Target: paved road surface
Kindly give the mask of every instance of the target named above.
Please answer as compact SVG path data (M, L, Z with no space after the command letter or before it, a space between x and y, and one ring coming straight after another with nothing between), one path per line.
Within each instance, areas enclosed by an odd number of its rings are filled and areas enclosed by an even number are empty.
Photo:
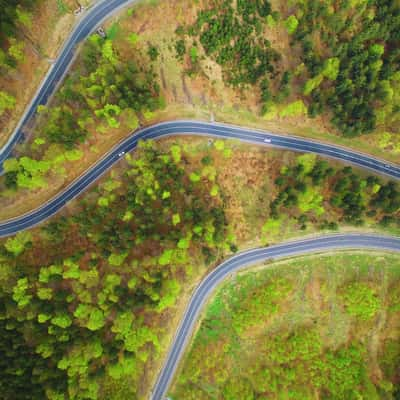
M83 12L81 18L62 48L57 58L50 68L47 74L16 128L6 144L0 150L0 169L2 169L3 162L10 156L15 145L24 138L23 128L36 112L38 106L46 104L48 99L53 93L69 68L75 54L76 46L97 29L102 22L123 7L127 5L139 1L137 0L102 0L89 9Z
M135 149L139 140L156 139L177 135L191 135L215 137L226 139L236 139L258 145L272 146L301 152L306 151L348 162L377 173L386 175L396 180L400 180L400 167L392 164L388 164L369 156L331 145L318 143L305 139L296 138L222 124L183 120L163 123L151 126L136 132L115 147L111 151L64 190L39 208L19 217L0 223L0 237L7 236L29 228L42 222L57 212L69 201L83 192L104 173L119 160L122 152L129 152Z
M400 238L370 235L348 234L346 235L331 235L285 243L264 248L255 249L241 253L227 260L205 277L195 291L185 312L163 367L151 395L151 400L164 400L180 360L191 337L194 327L207 300L218 285L225 279L235 272L247 266L269 260L337 249L360 249L364 248L400 252Z
M36 225L53 215L70 200L83 192L106 171L121 158L120 153L135 150L139 139L156 139L169 136L186 134L236 139L259 145L272 146L302 152L310 152L344 161L386 176L399 180L400 176L400 167L366 155L331 145L318 143L310 140L220 124L194 121L173 121L152 126L136 132L114 148L110 152L63 191L39 208L20 217L0 223L0 236L7 236ZM184 316L162 372L159 377L152 396L153 400L162 400L167 390L196 320L204 303L217 285L230 274L248 265L269 259L339 248L372 248L384 250L400 251L400 238L394 238L363 235L337 235L277 245L268 248L258 249L239 254L223 263L205 278L194 294ZM73 60L75 47L99 26L101 22L122 7L138 0L103 0L85 14L71 34L28 107L19 124L5 146L0 151L0 169L5 159L11 154L16 143L23 139L23 128L35 113L38 105L45 104L63 78Z

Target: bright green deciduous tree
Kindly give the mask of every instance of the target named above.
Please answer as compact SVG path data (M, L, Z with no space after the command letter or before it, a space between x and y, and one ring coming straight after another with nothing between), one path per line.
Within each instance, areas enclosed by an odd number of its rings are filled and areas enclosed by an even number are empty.
M37 291L37 297L42 300L49 300L52 298L53 292L51 288L39 288Z
M180 215L177 213L175 213L174 215L173 213L172 220L174 226L178 225L181 221Z
M147 343L152 343L156 349L159 349L159 344L158 337L146 326L142 326L134 330L131 330L125 341L125 349L130 352L136 352L143 346Z
M110 40L106 40L103 45L102 48L102 56L113 64L114 64L118 61L117 60L114 53L112 41Z
M384 53L385 49L383 45L381 44L377 44L377 43L371 45L368 50L369 50L370 55L375 56L373 57L380 58Z
M253 389L251 383L247 379L243 378L230 378L223 388L223 395L225 400L235 400L239 399L246 400L252 400L255 398Z
M16 10L17 21L23 25L29 28L31 27L32 23L32 14L25 10L21 7L17 7Z
M331 58L330 58L325 61L323 66L322 75L331 80L336 80L336 79L338 75L340 66L340 62L339 58L335 57Z
M313 78L309 79L305 84L303 90L303 94L307 96L308 95L315 89L319 87L323 80L323 76L321 73Z
M223 140L222 140L219 139L214 142L214 147L218 150L220 151L224 150L225 144Z
M5 244L5 248L11 253L12 253L16 256L23 252L27 243L31 242L32 238L31 232L23 231L18 233L13 237L8 238Z
M302 166L303 170L303 175L306 175L310 173L314 167L316 162L317 158L315 154L309 154L307 153L297 157L297 164Z
M132 329L132 325L133 323L134 317L131 311L127 311L120 313L119 312L117 316L114 320L111 329L112 332L117 334L117 338L125 338L129 334Z
M307 108L303 101L299 100L294 102L290 103L282 110L279 112L280 117L292 117L299 116L303 115L307 113Z
M131 33L128 37L128 42L129 40L130 44L135 45L139 40L139 35L135 33Z
M118 266L122 265L128 254L129 253L124 252L119 254L113 253L109 256L108 260L109 264L114 266Z
M172 145L170 149L173 159L175 163L179 163L181 160L181 149L179 145L175 144L173 145Z
M285 24L285 26L287 30L287 31L290 35L294 33L296 30L299 24L299 22L295 15L291 15L286 19Z
M14 109L16 102L16 98L11 95L3 91L0 91L0 117L6 110L10 110Z
M168 265L171 261L173 254L173 250L171 249L165 249L162 254L159 258L159 264L162 266Z
M27 293L27 291L30 287L29 282L27 277L22 278L18 279L17 284L13 289L13 294L12 299L17 303L19 308L23 308L27 306L30 302L33 296Z
M89 330L94 331L101 329L105 324L105 317L104 313L100 310L99 309L95 309L90 312L88 321L86 326Z
M17 61L19 62L24 60L24 53L23 51L25 46L23 42L19 42L14 38L13 37L10 41L10 46L7 53Z
M64 313L59 313L51 319L51 323L54 325L64 329L68 328L72 324L72 320L70 316L67 313L63 312Z
M161 299L157 307L157 312L161 312L167 308L173 306L175 303L178 295L179 295L181 287L178 281L174 279L172 280L165 280L162 289L162 294Z
M190 175L190 177L189 177L191 181L195 183L195 182L199 182L201 178L200 175L194 172L193 171Z
M120 125L116 118L117 117L121 114L121 109L118 105L110 104L106 104L103 109L97 110L95 112L96 116L105 118L110 128L118 128Z

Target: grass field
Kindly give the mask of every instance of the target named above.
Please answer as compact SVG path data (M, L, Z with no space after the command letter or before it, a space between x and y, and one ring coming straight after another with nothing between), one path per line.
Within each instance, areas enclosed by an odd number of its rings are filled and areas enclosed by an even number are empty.
M175 400L188 399L351 399L355 398L376 399L392 399L397 380L396 369L400 352L398 345L400 321L399 304L400 257L396 255L352 251L305 257L261 265L234 276L219 288L204 312L201 325L190 346L171 392L171 398Z

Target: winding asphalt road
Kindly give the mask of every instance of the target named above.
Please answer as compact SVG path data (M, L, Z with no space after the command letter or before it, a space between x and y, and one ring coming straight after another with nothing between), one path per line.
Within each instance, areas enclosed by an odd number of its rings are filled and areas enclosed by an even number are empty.
M338 159L395 179L400 179L400 167L396 165L374 158L370 156L336 146L284 135L278 135L267 132L221 124L182 120L163 123L148 127L136 132L115 147L111 151L55 197L37 209L18 217L0 223L0 237L11 235L34 226L44 221L58 211L69 201L81 193L119 160L121 153L135 150L139 139L156 139L168 136L185 134L217 137L221 138L236 139L254 144L272 146L302 152L311 152L324 156ZM57 59L48 72L44 80L8 142L0 151L0 171L4 160L9 156L17 142L23 139L23 128L35 113L38 105L45 104L65 75L74 57L76 45L84 39L100 25L102 21L123 7L134 3L139 0L102 0L84 14L63 47Z
M0 237L8 236L37 225L56 213L69 201L84 191L122 157L124 153L134 150L139 140L154 139L179 135L196 135L239 140L259 145L270 146L301 152L312 152L323 156L337 159L398 180L400 179L400 167L396 165L362 154L336 146L299 138L222 124L183 120L158 124L132 133L130 137L114 147L111 151L55 197L37 209L17 218L0 223ZM241 253L224 262L204 279L193 295L176 335L166 361L152 393L152 400L163 400L200 312L211 293L220 282L231 274L251 264L267 260L327 250L349 248L365 248L400 252L400 238L366 235L332 235L317 238L286 243L266 248L257 249ZM76 45L91 33L108 17L121 8L138 0L101 0L84 15L67 40L54 64L50 68L45 78L6 145L0 151L0 169L5 159L9 157L15 145L23 139L23 129L35 113L38 106L46 103L64 77L74 57Z
M46 104L49 98L54 92L68 70L75 55L76 46L86 38L100 26L102 22L120 9L128 5L136 2L139 0L101 0L92 7L82 13L81 18L66 41L54 63L50 67L47 74L41 84L14 131L5 145L0 150L0 166L2 166L4 161L9 157L16 144L24 138L23 129L27 124L36 112L38 106Z
M148 127L132 133L129 137L116 146L105 156L51 200L34 210L22 216L0 223L0 237L11 235L34 226L44 221L61 209L67 202L79 195L84 191L122 157L122 153L126 153L136 149L139 140L158 139L171 136L188 135L215 137L226 139L234 139L258 145L270 146L302 152L312 152L324 156L330 157L368 169L376 173L386 175L396 180L400 180L400 167L374 158L369 156L331 145L314 142L309 140L281 135L223 124L181 120L162 123Z
M216 287L225 279L236 272L250 265L264 261L319 252L324 252L328 250L347 249L372 249L396 252L400 252L400 238L370 235L348 234L346 235L334 235L322 236L311 239L289 242L264 248L255 249L238 254L224 262L204 278L193 294L189 304L186 309L163 367L151 394L151 400L164 400L180 360L190 339L196 323L205 304Z

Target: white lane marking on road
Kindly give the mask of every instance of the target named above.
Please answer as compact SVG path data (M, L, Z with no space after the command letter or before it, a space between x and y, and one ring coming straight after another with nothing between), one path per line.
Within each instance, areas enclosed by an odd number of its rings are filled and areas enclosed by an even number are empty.
M240 263L242 254L233 257L223 262L213 271L204 278L193 294L183 316L176 332L160 374L159 374L152 392L152 399L157 400L163 397L167 391L177 367L177 365L183 354L195 322L207 299L221 281L234 271L238 271L246 267L250 264L264 261L271 258L281 258L310 252L316 252L344 248L360 248L371 247L370 240L375 240L379 236L371 235L349 234L350 235L340 234L332 236L328 235L296 242L288 242L280 245L280 249L275 248L255 249L248 251L249 255L244 262ZM400 240L397 239L396 248L391 250L400 251ZM381 241L396 239L388 237L380 237ZM204 286L205 293L200 293ZM274 255L276 251L283 253ZM347 243L342 240L350 239ZM374 248L382 248L383 246L377 246ZM253 256L249 253L257 252ZM216 281L211 280L216 276ZM219 272L223 275L218 277ZM201 299L196 298L201 295ZM181 347L176 348L177 344ZM212 285L208 288L205 286ZM163 387L159 388L162 383Z

